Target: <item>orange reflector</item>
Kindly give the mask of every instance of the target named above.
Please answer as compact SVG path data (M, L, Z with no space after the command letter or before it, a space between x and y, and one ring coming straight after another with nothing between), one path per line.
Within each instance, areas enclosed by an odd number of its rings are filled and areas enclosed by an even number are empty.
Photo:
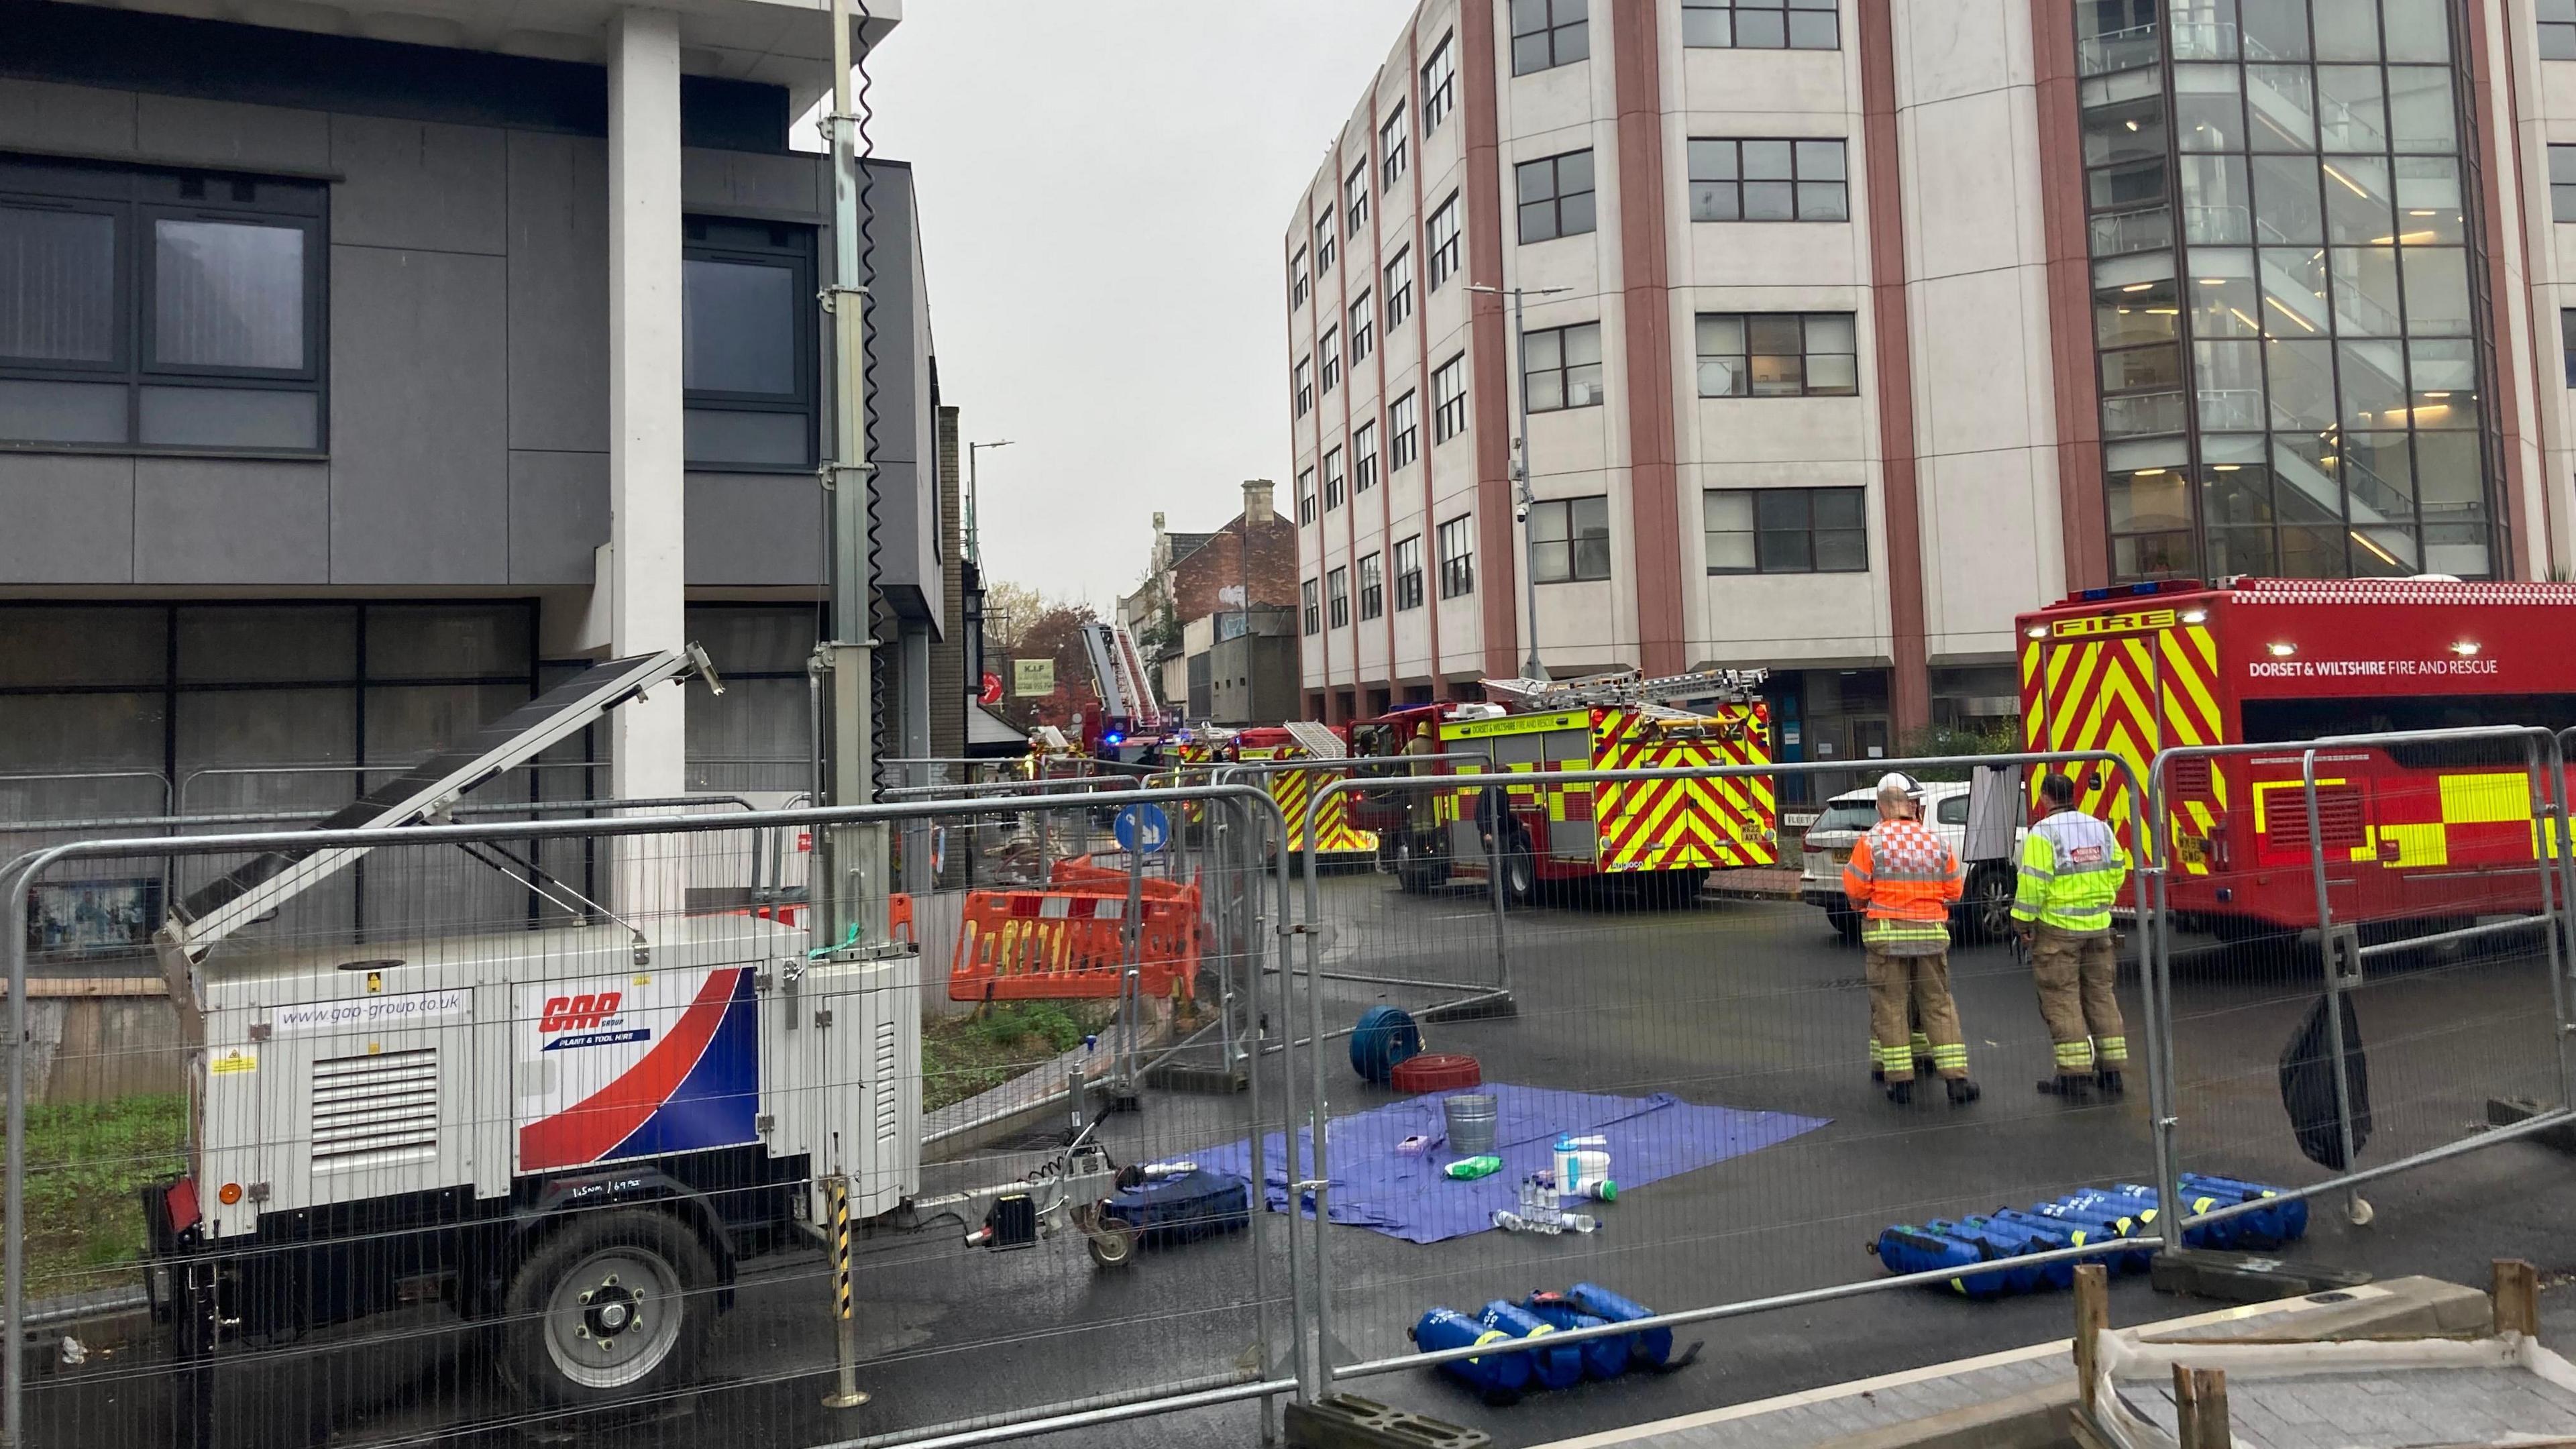
M237 1183L228 1182L222 1185L218 1192L219 1201L224 1205L229 1206L238 1204L242 1197L242 1187Z

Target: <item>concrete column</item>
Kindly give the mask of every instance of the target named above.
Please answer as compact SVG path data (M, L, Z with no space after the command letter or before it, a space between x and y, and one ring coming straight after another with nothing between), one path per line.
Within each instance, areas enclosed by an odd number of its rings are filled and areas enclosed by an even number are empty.
M682 248L678 17L670 11L627 7L608 21L610 244L610 421L611 547L608 557L611 653L621 657L685 644L682 403ZM681 794L685 782L686 690L669 686L613 711L612 793L621 799ZM679 911L681 882L669 842L637 842L620 873L620 910L653 914Z

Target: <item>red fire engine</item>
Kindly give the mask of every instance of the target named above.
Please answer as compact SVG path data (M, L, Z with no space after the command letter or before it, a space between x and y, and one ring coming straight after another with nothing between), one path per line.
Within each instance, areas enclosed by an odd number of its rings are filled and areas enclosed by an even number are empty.
M2156 751L2175 746L2284 743L2360 733L2502 725L2564 728L2576 723L2576 585L2427 579L2174 581L2089 591L2018 619L2026 747L2033 752L2103 750L2131 762L2142 781ZM2538 841L2523 743L2504 739L2321 751L2316 810L2336 923L2453 922L2480 914L2536 910ZM2300 749L2169 762L2164 830L2173 910L2227 938L2316 925L2317 915ZM2110 770L2080 776L2080 806L2110 819L2134 849L2136 803Z

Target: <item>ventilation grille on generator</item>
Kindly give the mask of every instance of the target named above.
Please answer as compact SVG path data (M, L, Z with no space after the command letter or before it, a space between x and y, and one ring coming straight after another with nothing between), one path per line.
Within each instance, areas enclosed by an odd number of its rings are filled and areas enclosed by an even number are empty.
M316 1061L313 1074L311 1162L315 1171L341 1171L424 1160L436 1155L439 1133L438 1070L435 1047Z
M899 1135L899 1095L906 1087L899 1079L900 1064L898 1027L892 1020L880 1020L876 1025L874 1048L874 1080L878 1086L874 1095L875 1137L880 1144L895 1141Z

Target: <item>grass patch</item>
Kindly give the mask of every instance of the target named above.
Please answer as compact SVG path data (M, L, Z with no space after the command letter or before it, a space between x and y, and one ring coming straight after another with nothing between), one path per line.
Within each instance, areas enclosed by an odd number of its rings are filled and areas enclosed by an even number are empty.
M120 1270L140 1260L146 1243L138 1189L182 1172L186 1122L185 1097L168 1094L130 1096L108 1102L29 1106L27 1110L28 1293L31 1299L119 1285L126 1276Z
M1114 1019L1114 1008L1110 1003L1036 1001L993 1005L970 1015L944 1018L925 1024L923 1031L924 1111L936 1110L1001 1085L1071 1049Z

